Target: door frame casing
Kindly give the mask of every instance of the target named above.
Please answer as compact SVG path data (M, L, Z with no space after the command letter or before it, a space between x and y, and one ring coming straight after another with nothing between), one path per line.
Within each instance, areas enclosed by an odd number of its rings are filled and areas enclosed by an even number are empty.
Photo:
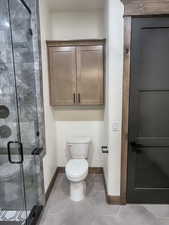
M150 1L152 0L121 0L124 5L124 57L123 80L123 89L122 122L122 135L121 158L121 187L120 194L121 204L126 204L127 202L127 181L128 159L128 140L129 118L129 101L130 81L130 70L131 58L130 60L131 54L131 40L132 26L131 22L133 16L169 16L169 1L163 0L159 1L159 0Z
M124 19L124 56L123 75L123 94L122 113L122 135L121 164L121 188L120 192L121 204L126 204L127 202L127 181L128 161L128 139L129 119L129 102L130 82L130 73L131 53L131 16L125 16Z
M120 198L121 204L126 204L127 202L127 189L128 169L128 141L129 121L129 107L130 89L131 63L131 51L132 31L132 17L134 16L124 16L124 55L123 76L123 93L122 114L122 124L121 153L121 177ZM143 16L148 17L150 16L152 17L157 16L164 17L167 15L163 14L158 14L158 13L155 15L145 15ZM137 16L137 17L141 17L144 15L139 15L141 16ZM169 11L167 16L169 17Z

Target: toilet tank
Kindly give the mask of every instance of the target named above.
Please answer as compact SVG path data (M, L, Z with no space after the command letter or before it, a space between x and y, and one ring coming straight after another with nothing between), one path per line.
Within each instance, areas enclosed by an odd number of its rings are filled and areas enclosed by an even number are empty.
M68 148L68 149L70 152L71 158L76 159L87 159L88 157L89 145L91 140L89 139L91 138L85 137L71 137L73 138L69 138L67 142Z

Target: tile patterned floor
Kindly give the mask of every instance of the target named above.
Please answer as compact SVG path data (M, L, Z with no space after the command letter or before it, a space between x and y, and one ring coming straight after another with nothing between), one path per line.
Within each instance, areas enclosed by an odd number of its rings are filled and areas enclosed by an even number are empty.
M16 224L20 224L24 225L25 223L26 218L29 216L30 212L31 211L12 211L0 210L0 225L4 223L5 225L5 223L8 224L8 222L16 222Z
M125 206L109 205L106 203L104 190L103 179L101 175L90 175L87 180L87 194L86 199L78 203L72 202L69 198L69 185L65 175L59 174L54 186L53 190L50 196L43 215L41 219L40 225L169 225L169 205L129 205Z

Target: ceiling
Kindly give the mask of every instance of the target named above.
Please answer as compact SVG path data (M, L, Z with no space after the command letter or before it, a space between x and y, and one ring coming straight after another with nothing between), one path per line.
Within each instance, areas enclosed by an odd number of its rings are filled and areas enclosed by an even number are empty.
M77 10L89 10L100 9L104 8L104 6L105 0L46 0L48 5L49 5L49 9L53 11L68 10L74 11Z

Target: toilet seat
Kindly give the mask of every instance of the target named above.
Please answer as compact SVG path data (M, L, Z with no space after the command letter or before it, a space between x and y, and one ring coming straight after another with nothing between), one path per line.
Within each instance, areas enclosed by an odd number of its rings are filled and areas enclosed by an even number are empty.
M69 160L69 161L66 166L66 172L67 178L71 181L75 182L79 182L85 179L88 173L88 164L87 160L83 159L73 159Z

